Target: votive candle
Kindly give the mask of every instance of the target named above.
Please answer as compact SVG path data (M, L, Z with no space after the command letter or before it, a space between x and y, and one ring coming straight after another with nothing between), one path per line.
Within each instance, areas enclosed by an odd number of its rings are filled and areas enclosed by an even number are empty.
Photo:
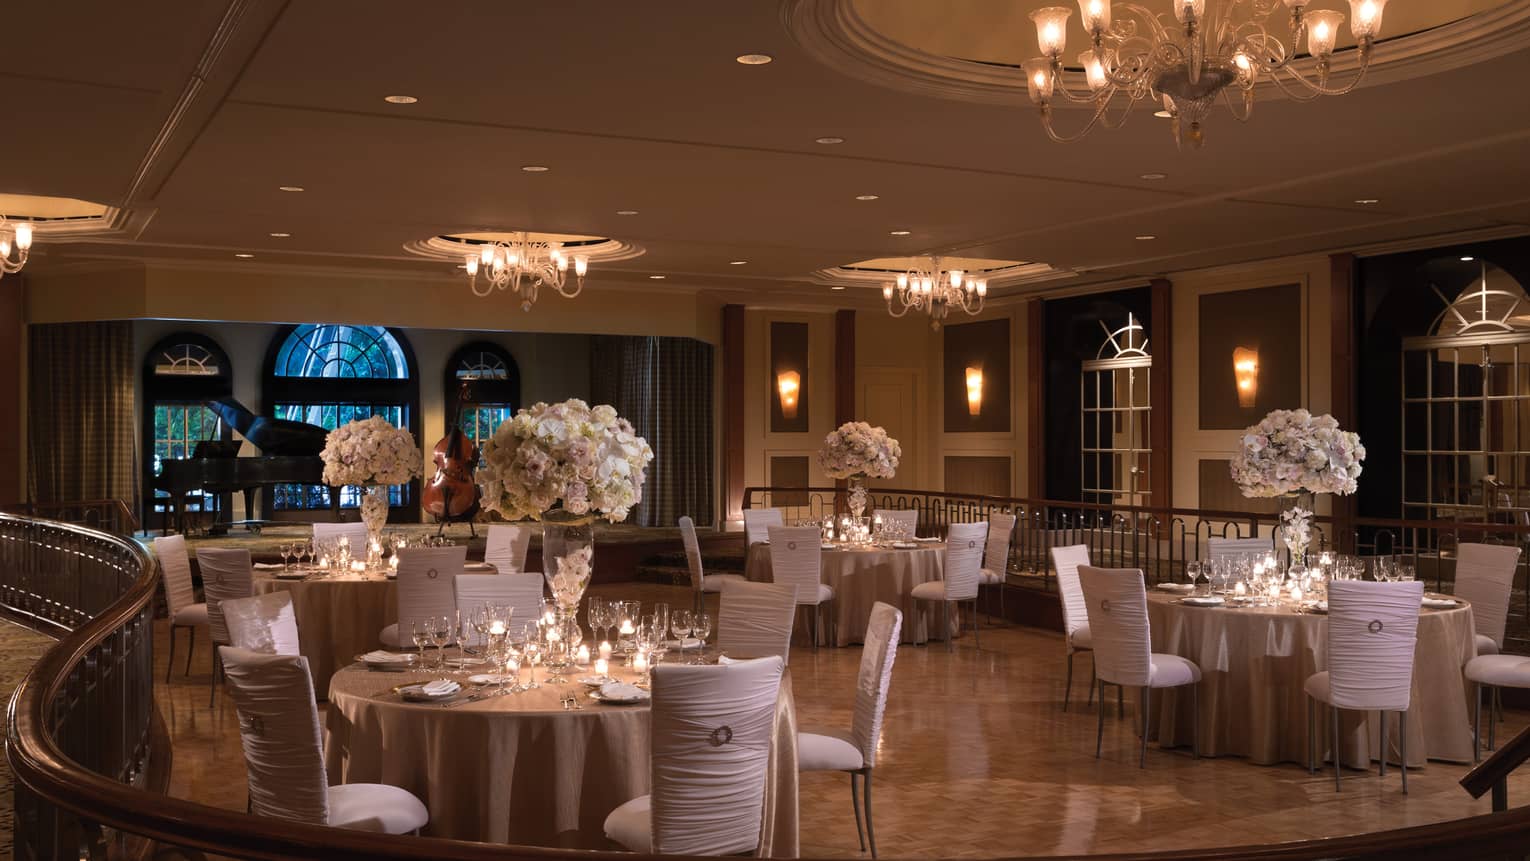
M606 676L609 672L609 663L607 658L602 657L595 661L594 668L596 675L601 676Z
M359 560L357 560L352 562L351 567L352 571L360 573L365 571L365 563Z
M648 668L648 661L646 655L639 651L634 657L632 666L634 670L639 673L645 673Z
M607 660L611 657L613 650L612 645L607 641L602 641L598 647L598 654L600 659Z
M1235 584L1234 593L1237 596L1245 596L1247 592L1246 584L1241 581Z
M501 620L495 620L490 623L488 630L488 633L492 635L502 635L506 633L506 626Z
M588 645L581 644L576 653L575 660L578 665L583 666L590 664L591 653Z
M619 629L619 633L625 635L631 635L635 633L635 627L630 619L623 619L620 624Z

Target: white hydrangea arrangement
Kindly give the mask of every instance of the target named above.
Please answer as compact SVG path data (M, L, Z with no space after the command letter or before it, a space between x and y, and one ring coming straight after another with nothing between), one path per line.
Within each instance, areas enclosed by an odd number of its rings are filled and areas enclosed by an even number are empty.
M323 481L330 486L385 486L402 484L423 473L423 457L411 433L405 429L396 428L380 416L375 415L363 420L354 420L329 432L321 457L324 464Z
M1246 498L1275 497L1305 492L1347 495L1355 493L1366 452L1357 434L1341 430L1337 421L1330 415L1314 416L1305 409L1272 411L1261 422L1244 430L1240 450L1231 462L1231 476Z
M897 440L890 437L883 428L872 426L865 422L848 422L826 436L824 443L818 454L818 464L828 477L836 479L848 479L858 477L893 479L901 457L901 448Z
M584 400L572 399L556 404L538 403L500 424L481 450L481 466L476 479L481 491L482 507L510 520L539 519L558 509L573 516L598 515L614 523L626 520L632 507L641 502L647 467L654 458L649 444L610 405L589 406Z

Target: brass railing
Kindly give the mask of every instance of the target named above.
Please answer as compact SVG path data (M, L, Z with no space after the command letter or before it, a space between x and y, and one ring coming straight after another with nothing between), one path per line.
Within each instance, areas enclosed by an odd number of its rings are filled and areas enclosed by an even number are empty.
M35 501L0 503L0 512L36 517L83 526L116 535L129 536L136 534L140 527L139 520L128 505L120 498L79 501L45 502Z
M110 859L169 847L246 859L332 859L336 861L507 861L651 861L659 856L560 850L358 832L290 821L279 822L162 795L145 786L155 763L145 761L154 724L150 615L159 572L140 544L74 526L0 514L0 605L64 636L33 668L10 702L7 755L17 783L17 859ZM1530 807L1425 826L1341 838L1274 845L1091 856L1099 861L1364 861L1471 858L1477 861L1522 861L1530 834Z

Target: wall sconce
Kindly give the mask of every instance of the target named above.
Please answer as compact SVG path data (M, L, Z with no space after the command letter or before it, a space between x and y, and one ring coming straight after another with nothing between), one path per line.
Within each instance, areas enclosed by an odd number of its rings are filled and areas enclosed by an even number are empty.
M983 376L981 368L977 366L968 366L965 370L965 376L969 416L980 416L982 400Z
M1239 407L1244 409L1254 407L1257 395L1258 371L1258 353L1256 349L1238 347L1233 350L1233 362Z
M782 416L786 419L796 419L800 390L800 374L795 371L786 371L778 374L778 389Z

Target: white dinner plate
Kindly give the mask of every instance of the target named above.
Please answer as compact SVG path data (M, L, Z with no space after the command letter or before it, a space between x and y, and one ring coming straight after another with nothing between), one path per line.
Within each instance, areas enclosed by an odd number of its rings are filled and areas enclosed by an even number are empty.
M1454 609L1461 605L1455 599L1447 598L1438 598L1424 597L1422 600L1422 606L1431 609Z
M609 676L587 676L575 680L580 684L596 688L617 680Z
M461 685L454 683L452 688L445 692L437 694L426 693L423 683L396 686L394 689L404 700L412 702L438 702L450 699L458 695L462 690Z
M1222 606L1226 603L1224 598L1217 596L1188 596L1181 599L1181 603L1192 606L1211 607Z
M920 546L916 543L910 542L895 542L890 546L895 549L900 549L907 550L916 549Z
M601 703L615 705L632 705L645 703L649 701L651 697L645 692L639 696L628 699L607 698L597 689L589 692L589 697L594 700Z
M1194 586L1190 584L1170 583L1157 583L1155 588L1168 592L1185 593L1193 591Z
M415 669L419 661L417 655L409 654L404 656L408 660L376 661L368 661L364 655L358 655L353 659L371 670L399 672Z

